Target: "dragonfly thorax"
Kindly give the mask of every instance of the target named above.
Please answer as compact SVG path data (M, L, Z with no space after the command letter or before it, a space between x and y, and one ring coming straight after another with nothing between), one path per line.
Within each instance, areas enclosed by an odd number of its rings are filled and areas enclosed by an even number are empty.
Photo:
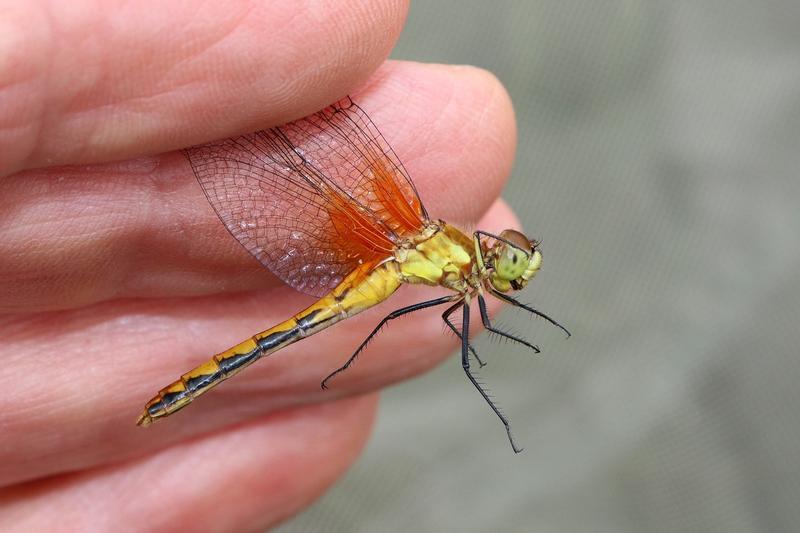
M400 272L405 282L430 285L439 285L461 293L470 292L474 260L472 253L472 240L458 229L442 221L437 221L429 225L419 238L408 242L396 250L394 259L399 265Z

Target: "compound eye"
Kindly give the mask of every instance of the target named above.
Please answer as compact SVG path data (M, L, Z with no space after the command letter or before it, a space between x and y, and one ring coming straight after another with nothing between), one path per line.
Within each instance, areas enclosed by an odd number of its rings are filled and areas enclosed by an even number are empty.
M499 236L523 250L532 250L532 243L525 235L518 231L511 229L505 229Z
M508 281L514 280L521 277L525 272L529 264L529 256L521 250L502 243L500 247L498 257L495 264L496 275L501 279Z

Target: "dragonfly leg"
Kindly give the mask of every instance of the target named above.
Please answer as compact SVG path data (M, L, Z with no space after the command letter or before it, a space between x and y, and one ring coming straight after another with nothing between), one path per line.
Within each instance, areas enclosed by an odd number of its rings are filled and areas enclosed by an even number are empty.
M469 355L470 351L469 338L469 305L458 302L460 303L447 309L442 317L445 321L449 323L449 315L456 310L459 306L462 307L462 328L460 336L461 340L461 350L462 366L468 378L501 421L506 429L507 435L513 450L516 454L524 450L517 446L512 435L509 421L494 403L482 386L473 375L470 368Z
M328 383L333 377L347 369L355 360L373 338L382 328L385 324L391 320L412 312L438 305L451 302L455 299L460 297L460 295L449 295L444 297L415 304L395 310L385 317L379 323L345 363L340 367L328 375L321 383L321 387L326 390Z
M479 293L478 300L479 308L482 322L486 330L513 341L521 344L531 349L536 353L541 353L538 347L521 338L493 327L489 318L485 300L483 296Z
M572 334L562 325L555 320L544 313L537 310L527 305L520 302L514 298L508 295L495 290L490 289L491 293L496 297L514 306L518 307L544 319L560 329L565 333L568 338Z
M461 333L456 327L449 319L449 315L456 309L461 305L460 301L459 303L448 309L442 316L443 319L448 328L455 334L459 341L463 341ZM471 345L469 345L469 350L470 352L478 363L480 368L482 368L487 365L480 358L477 353Z

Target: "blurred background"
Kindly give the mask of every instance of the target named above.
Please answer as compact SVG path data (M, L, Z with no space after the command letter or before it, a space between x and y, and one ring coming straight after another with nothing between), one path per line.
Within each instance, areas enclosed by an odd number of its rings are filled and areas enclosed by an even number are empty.
M505 531L604 532L776 532L800 530L800 170L800 6L797 2L716 0L660 2L629 1L542 1L494 2L453 0L415 3L393 58L478 65L495 73L510 91L518 115L519 141L515 170L504 193L532 234L544 240L545 267L522 298L564 322L574 333L567 341L556 329L507 309L498 322L535 340L543 349L542 356L481 336L475 344L490 364L479 373L511 420L524 454L513 455L501 426L464 377L457 356L422 378L395 386L384 394L377 429L363 457L329 493L303 514L278 529L283 532Z

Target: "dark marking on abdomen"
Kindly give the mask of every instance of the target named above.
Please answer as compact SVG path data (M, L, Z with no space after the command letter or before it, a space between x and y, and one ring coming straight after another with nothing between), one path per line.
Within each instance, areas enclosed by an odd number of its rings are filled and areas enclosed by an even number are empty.
M335 295L334 298L336 302L341 302L345 300L350 291L350 287L348 287L343 290L341 294Z
M188 392L185 390L163 394L162 393L161 400L147 407L148 414L152 417L156 418L161 416L162 412L167 411L175 404L179 403L183 397L188 396Z
M310 329L319 325L318 323L314 322L314 318L323 310L321 309L315 309L304 316L297 320L297 328L304 332Z
M199 375L185 380L187 391L190 393L195 393L204 389L212 385L223 377L224 373L223 369L211 374Z
M218 364L223 374L227 376L238 369L250 363L261 356L261 348L257 348L249 352L242 354L237 354L217 361Z
M300 335L300 331L297 326L289 330L277 331L257 340L257 344L260 351L266 351L271 350L293 340Z

